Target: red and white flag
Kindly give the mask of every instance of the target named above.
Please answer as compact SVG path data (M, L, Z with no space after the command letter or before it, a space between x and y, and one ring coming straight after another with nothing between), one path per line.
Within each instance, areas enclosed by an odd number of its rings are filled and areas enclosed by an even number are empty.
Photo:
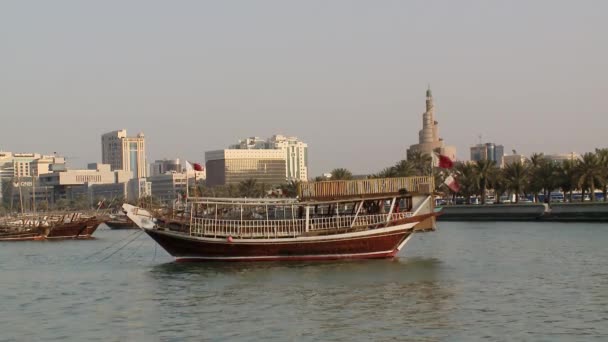
M452 191L457 193L460 189L460 186L456 179L451 175L445 179L444 184L446 184Z
M188 161L186 161L186 170L187 172L200 171L198 172L204 171L204 169L202 165L198 163L192 163Z
M448 157L443 155L439 155L439 167L442 168L452 168L454 165L453 161Z

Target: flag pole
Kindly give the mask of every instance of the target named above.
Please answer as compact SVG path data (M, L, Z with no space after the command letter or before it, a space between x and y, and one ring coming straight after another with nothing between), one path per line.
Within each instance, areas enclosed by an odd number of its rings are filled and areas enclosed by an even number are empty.
M188 163L189 163L186 159L186 196L185 203L187 204L188 199L189 195L189 176L188 171L189 173Z

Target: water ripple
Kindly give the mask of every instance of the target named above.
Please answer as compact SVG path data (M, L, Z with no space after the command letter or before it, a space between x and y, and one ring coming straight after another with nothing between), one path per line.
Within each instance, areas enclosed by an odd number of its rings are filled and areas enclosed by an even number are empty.
M142 235L131 245L102 263L96 262L115 250L110 249L90 261L81 258L129 236L127 231L98 230L96 240L0 244L0 301L0 341L183 341L220 340L243 341L371 341L537 341L608 340L608 232L605 225L533 223L443 223L437 233L416 235L399 259L310 263L301 262L178 264L160 250L155 251L154 243Z

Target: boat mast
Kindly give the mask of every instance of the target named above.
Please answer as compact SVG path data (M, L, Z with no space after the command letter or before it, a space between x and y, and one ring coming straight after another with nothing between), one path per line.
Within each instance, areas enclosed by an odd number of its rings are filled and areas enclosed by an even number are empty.
M34 215L36 215L36 195L35 180L35 176L32 176L32 207Z
M17 175L17 181L19 189L20 204L22 216L24 213L23 196L22 191L20 177L21 176Z

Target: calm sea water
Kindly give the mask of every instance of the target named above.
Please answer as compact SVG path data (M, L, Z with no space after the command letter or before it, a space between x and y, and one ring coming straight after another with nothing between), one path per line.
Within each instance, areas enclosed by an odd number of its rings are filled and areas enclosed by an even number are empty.
M437 232L416 235L396 260L302 263L177 264L148 238L137 231L112 231L104 227L95 232L98 239L87 241L0 243L0 341L198 341L203 340L260 341L478 341L608 341L608 224L508 223L468 223L442 222ZM132 243L118 250L132 238Z

